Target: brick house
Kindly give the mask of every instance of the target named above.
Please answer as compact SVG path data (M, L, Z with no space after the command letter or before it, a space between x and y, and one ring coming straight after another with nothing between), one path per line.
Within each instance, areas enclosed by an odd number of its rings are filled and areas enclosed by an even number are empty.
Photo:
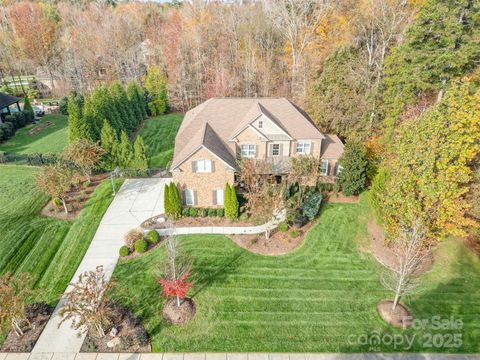
M266 160L273 174L281 177L289 173L290 161L293 156L312 155L321 160L320 170L326 181L332 181L339 170L337 163L343 152L343 144L337 136L321 133L305 113L285 98L212 98L188 111L176 136L174 155L170 170L173 175L173 180L181 189L184 205L208 207L223 206L223 190L226 183L235 184L235 175L238 171L237 159L250 158Z

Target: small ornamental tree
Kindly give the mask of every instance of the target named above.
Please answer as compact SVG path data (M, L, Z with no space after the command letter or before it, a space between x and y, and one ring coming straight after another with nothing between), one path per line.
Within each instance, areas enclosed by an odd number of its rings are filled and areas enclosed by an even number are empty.
M178 219L181 215L181 202L180 193L178 188L174 182L170 183L170 194L171 208L172 216L176 219Z
M225 186L224 197L224 201L225 217L229 219L231 218L232 207L231 204L231 188L228 182Z
M65 149L62 154L63 159L76 165L87 178L90 182L93 168L100 164L102 157L105 153L104 149L97 144L91 141L84 139L78 139L68 145Z
M162 287L162 295L168 297L176 298L176 306L180 308L181 300L186 298L188 292L192 287L192 283L187 280L190 274L190 267L187 261L183 258L180 255L178 238L173 235L168 238L166 242L168 260L165 265L165 269L161 275L157 277L157 281Z
M169 184L165 184L164 187L164 210L167 217L170 217L172 214L172 208L170 187Z
M58 198L61 202L64 208L65 213L68 214L68 210L66 204L66 198L68 193L72 187L74 172L69 168L58 165L51 165L47 166L44 166L36 178L36 183L39 189L48 194L53 198Z
M342 191L346 196L357 195L361 193L365 188L366 184L368 164L366 148L360 143L355 141L351 141L346 144L344 152L338 164L342 167L342 171L337 176L336 183L341 187Z
M26 304L33 292L30 288L32 282L32 278L28 273L14 274L6 273L0 277L0 328L2 329L9 325L16 335L20 337L24 334L24 325L30 326L30 323L26 315Z
M28 96L27 95L24 99L24 103L23 110L31 112L33 115L33 110L30 100Z
M104 337L107 327L112 324L113 316L113 311L110 300L107 295L110 290L114 287L114 283L105 279L105 273L102 266L98 266L95 271L88 271L80 275L77 283L69 284L73 287L72 290L66 293L66 304L60 309L60 314L63 318L60 324L68 320L72 320L72 326L81 332L86 332L90 330L96 331L100 337Z
M230 209L230 219L235 219L238 217L239 207L239 202L237 197L236 190L234 185L231 186L230 195L230 199L229 203Z

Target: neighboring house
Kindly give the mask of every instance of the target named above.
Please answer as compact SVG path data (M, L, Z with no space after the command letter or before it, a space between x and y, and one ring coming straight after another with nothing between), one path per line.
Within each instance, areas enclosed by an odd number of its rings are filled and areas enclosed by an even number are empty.
M17 112L22 111L20 107L19 102L21 99L4 93L0 93L0 123L2 123L7 115L11 115L12 112ZM12 110L11 106L15 104L15 106Z
M193 206L223 206L223 190L226 183L234 184L238 168L237 159L248 158L267 161L272 174L280 177L289 173L292 156L312 155L321 160L321 171L325 181L332 181L338 170L337 162L343 152L343 144L336 135L322 134L305 113L285 98L212 98L187 112L176 137L174 155L171 167L174 182L181 188L184 205Z

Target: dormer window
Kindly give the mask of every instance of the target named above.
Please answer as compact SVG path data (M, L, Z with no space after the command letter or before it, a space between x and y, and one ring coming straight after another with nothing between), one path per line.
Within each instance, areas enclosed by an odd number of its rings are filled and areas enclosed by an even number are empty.
M261 129L263 128L263 122L264 121L260 120L258 122L258 128Z

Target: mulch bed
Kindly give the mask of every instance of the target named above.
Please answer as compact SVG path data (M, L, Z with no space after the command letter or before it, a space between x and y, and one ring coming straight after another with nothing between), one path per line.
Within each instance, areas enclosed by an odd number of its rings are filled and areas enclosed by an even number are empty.
M26 309L27 318L31 324L30 328L23 330L25 335L19 337L12 331L10 331L5 341L1 347L0 352L31 352L47 323L54 309L55 308L51 307L44 303L38 303L28 306Z
M62 205L58 206L53 205L53 200L50 200L42 210L41 214L48 217L51 217L63 220L74 220L78 215L96 188L100 183L103 180L109 175L106 174L100 174L92 177L88 187L86 187L82 184L87 180L86 178L82 179L81 184L77 187L67 194L67 207L70 213L66 214Z
M326 202L331 203L358 203L359 201L359 196L346 196L341 193L335 194L332 192L326 195Z
M32 129L27 132L28 135L31 136L35 135L42 131L42 130L51 126L55 124L54 123L50 121L48 121L44 123L39 125Z
M166 301L163 307L163 318L167 321L172 324L183 324L189 322L194 316L196 312L196 307L194 302L191 298L186 298L180 301L180 307L177 306L176 298L173 298Z
M113 323L117 333L113 337L112 328L106 330L106 337L100 337L96 331L89 331L81 349L82 352L99 352L103 353L114 352L131 352L140 353L151 352L150 342L146 330L137 318L133 315L131 311L114 302L113 306L114 310Z
M395 327L402 328L406 328L412 326L413 319L411 311L405 306L399 303L397 305L393 311L392 309L393 301L389 300L385 300L380 302L377 306L377 310L382 319L386 322Z
M183 217L174 221L174 226L178 228L181 227L209 227L207 226L221 227L252 226L259 225L254 223L250 220L242 220L238 219L234 221L228 219L224 217ZM160 219L165 217L161 214L148 219L144 221L141 225L142 229L160 229L166 226L167 222L160 222L156 220Z
M162 236L157 244L153 244L153 245L149 243L147 250L143 253L138 253L134 251L132 251L129 255L121 257L119 258L122 260L128 260L145 255L146 254L160 246L162 246L165 242L166 237L164 237Z
M398 268L398 258L394 251L389 247L382 227L377 224L374 218L370 218L368 223L367 228L368 233L371 240L371 251L376 259L384 266L390 269L394 269ZM422 267L418 268L415 274L417 275L422 274L432 269L434 260L433 255L429 255L423 262Z
M284 255L294 250L303 243L308 232L315 222L310 222L299 229L292 227L286 232L281 232L277 230L267 240L264 234L246 235L226 235L239 246L253 253L270 256ZM300 230L300 235L295 238L290 237L290 232L294 229Z

